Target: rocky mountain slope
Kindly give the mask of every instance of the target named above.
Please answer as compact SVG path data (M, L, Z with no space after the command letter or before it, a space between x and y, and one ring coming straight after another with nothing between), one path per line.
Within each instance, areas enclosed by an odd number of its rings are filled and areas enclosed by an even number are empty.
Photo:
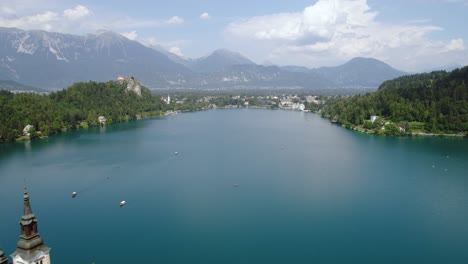
M27 31L11 28L0 28L0 79L20 81L24 84L47 88L63 88L75 82L88 80L103 81L114 79L120 74L131 76L137 76L148 84L155 85L166 85L168 80L177 79L178 75L190 73L188 69L182 65L173 62L165 55L152 49L150 49L139 43L128 39L119 34L107 31L83 36L55 33L37 30Z
M207 56L197 59L186 59L169 52L158 46L150 48L114 32L106 31L81 36L36 30L29 31L13 28L0 28L0 80L11 80L46 89L60 89L79 81L104 81L116 79L118 75L133 76L139 79L143 85L153 88L216 88L243 87L247 88L262 87L296 87L317 89L361 86L368 87L376 87L384 81L404 74L375 59L356 58L341 66L315 69L295 66L283 67L257 65L239 53L226 50L218 50Z

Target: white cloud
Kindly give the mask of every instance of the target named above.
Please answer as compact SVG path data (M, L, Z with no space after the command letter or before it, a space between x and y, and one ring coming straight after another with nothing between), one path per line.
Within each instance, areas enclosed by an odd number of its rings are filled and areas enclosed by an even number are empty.
M190 42L186 40L180 40L166 41L160 40L154 37L150 37L148 38L142 39L141 42L145 45L149 47L161 47L167 50L169 50L173 47L180 47L188 44Z
M175 46L173 48L172 46L169 50L169 52L170 52L180 57L184 57L184 55L179 47Z
M205 12L200 15L200 19L204 20L208 20L212 17L206 12Z
M464 49L463 39L455 39L448 42L432 40L429 36L431 32L443 30L439 27L426 24L430 21L417 20L417 23L395 24L388 24L377 21L378 13L372 10L365 0L319 0L315 4L305 8L302 12L274 14L254 17L236 21L228 25L225 31L226 38L233 46L240 47L245 54L254 57L259 61L268 60L278 64L299 64L314 67L326 64L331 65L341 63L353 57L361 56L381 59L405 70L412 70L421 66L417 62L429 56L435 57L444 52L460 51Z
M90 11L88 8L82 5L78 5L73 9L68 9L64 10L63 14L64 16L65 17L71 20L75 20L89 16L91 12Z
M329 39L334 36L337 29L343 33L351 33L356 29L362 28L372 22L377 13L368 11L370 10L365 0L350 1L336 0L320 0L315 5L305 8L302 13L287 13L275 14L267 16L254 17L243 21L235 22L229 25L228 31L235 35L250 35L259 40L285 40L292 41L307 38L322 39L324 38Z
M152 37L145 39L141 42L145 45L150 47L160 45L160 43L155 37Z
M464 45L464 41L461 39L452 39L446 46L446 51L450 51L463 50L465 49Z
M0 17L0 26L5 27L15 27L25 29L35 29L52 30L53 26L60 18L58 14L50 11L45 11L47 12L39 13L34 15L19 17L14 16L14 17Z
M136 40L138 36L138 35L136 31L131 31L129 32L121 32L120 34L127 38L131 40Z
M178 25L184 23L184 19L178 16L174 16L169 19L165 21L164 20L165 24L174 25Z
M92 10L83 5L77 5L72 8L57 10L51 7L51 3L57 5L56 0L49 0L43 5L51 9L44 11L36 11L41 10L40 5L32 0L15 0L14 4L1 2L0 5L0 27L14 27L27 30L36 29L74 34L86 34L101 29L123 32L130 38L136 38L137 34L132 30L146 28L154 28L174 25L178 25L184 23L184 19L177 16L167 19L149 19L126 17L109 14L98 16L93 14ZM22 8L14 8L17 6Z

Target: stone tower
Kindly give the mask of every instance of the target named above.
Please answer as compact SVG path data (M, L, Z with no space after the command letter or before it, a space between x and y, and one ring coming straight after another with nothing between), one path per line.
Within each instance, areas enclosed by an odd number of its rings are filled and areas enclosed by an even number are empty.
M50 257L49 253L50 249L44 244L42 239L39 235L37 225L37 220L35 216L32 211L29 200L29 196L26 187L24 187L24 210L23 214L19 223L21 228L21 233L20 238L17 244L17 248L15 252L10 255L13 261L13 264L19 263L26 264L50 264Z

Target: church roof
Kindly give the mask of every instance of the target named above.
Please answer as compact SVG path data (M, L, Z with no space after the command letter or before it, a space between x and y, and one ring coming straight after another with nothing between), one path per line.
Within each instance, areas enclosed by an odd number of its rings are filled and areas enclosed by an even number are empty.
M24 204L23 219L25 216L32 215L33 215L29 200L29 197L26 186L24 186L24 194L23 196Z
M47 253L51 250L48 247L43 244L33 250L25 250L18 248L15 252L10 255L11 259L19 256L22 260L29 262L39 259L42 255L49 254Z

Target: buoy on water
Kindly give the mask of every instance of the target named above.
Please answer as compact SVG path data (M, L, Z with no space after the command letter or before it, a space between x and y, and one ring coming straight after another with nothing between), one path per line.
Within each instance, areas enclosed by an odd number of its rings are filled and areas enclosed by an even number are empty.
M120 207L122 207L126 205L126 201L121 201L120 203Z
M174 154L174 155L178 155L178 154L177 150Z
M72 192L72 198L75 198L77 194L77 192Z

